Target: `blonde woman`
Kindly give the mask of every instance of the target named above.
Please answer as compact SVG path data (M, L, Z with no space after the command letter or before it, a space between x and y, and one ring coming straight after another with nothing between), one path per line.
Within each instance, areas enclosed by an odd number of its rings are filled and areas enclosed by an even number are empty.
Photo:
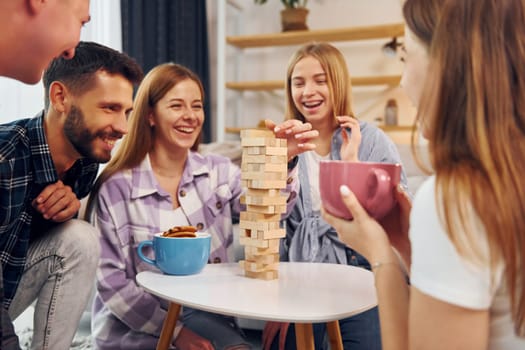
M374 125L357 119L352 108L350 75L343 55L338 49L327 43L309 43L299 48L291 58L288 65L286 80L286 107L285 118L289 121L299 121L311 124L313 129L319 132L319 137L312 141L316 145L314 150L302 153L298 157L300 180L299 198L286 222L286 237L282 240L281 253L281 260L291 261L321 262L353 265L369 269L369 265L365 258L338 238L335 229L323 220L320 213L321 205L319 189L319 164L322 159L340 159L350 161L366 161L396 163L402 163L396 147L389 137ZM361 314L339 321L345 349L360 349L367 350L380 349L379 323L376 308ZM275 324L269 322L262 341L268 346L271 342L276 329ZM320 348L324 337L324 323L314 326L317 347ZM286 344L287 349L295 347L292 326L285 342L281 339L281 348ZM406 185L406 178L403 171L401 184ZM286 328L279 326L282 338Z

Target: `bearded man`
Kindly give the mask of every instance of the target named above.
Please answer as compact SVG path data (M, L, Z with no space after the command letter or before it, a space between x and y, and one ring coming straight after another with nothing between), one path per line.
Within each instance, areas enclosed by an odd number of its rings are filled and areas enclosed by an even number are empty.
M75 56L55 58L44 72L45 109L35 117L0 125L0 258L4 291L3 305L13 320L36 300L32 349L69 349L80 319L91 293L100 251L97 230L85 221L76 219L80 206L80 199L88 195L97 174L99 164L108 161L116 141L127 133L127 117L132 108L134 85L139 83L143 75L142 69L133 59L117 51L95 43L81 42L76 48Z

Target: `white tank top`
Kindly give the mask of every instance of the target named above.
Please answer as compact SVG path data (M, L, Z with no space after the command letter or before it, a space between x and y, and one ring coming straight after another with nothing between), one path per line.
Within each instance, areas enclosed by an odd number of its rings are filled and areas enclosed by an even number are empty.
M330 153L324 156L319 155L314 151L309 151L304 153L307 167L308 176L310 184L310 195L312 203L312 211L319 211L321 207L321 203L319 185L319 166L321 160L330 160Z

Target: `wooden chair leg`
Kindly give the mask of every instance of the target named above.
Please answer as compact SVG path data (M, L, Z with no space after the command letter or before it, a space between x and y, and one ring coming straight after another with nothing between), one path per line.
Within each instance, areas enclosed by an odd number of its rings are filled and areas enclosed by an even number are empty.
M315 350L315 348L312 324L299 323L295 323L296 339L296 343L297 349L306 350Z
M173 336L173 332L180 312L181 306L178 304L170 302L169 305L167 314L165 319L163 325L161 333L159 340L157 344L156 350L167 350L171 342Z
M331 350L343 350L343 347L341 334L340 329L339 323L336 319L336 321L327 322L327 332L329 337L330 347Z

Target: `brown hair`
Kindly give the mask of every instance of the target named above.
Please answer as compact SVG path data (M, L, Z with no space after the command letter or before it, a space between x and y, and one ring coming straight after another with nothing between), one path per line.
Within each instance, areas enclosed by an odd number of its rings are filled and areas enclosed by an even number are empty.
M309 43L299 48L289 60L285 84L286 98L286 102L285 119L297 119L305 122L305 117L296 109L291 93L291 82L292 74L296 64L302 59L306 57L312 57L318 60L326 74L327 78L327 83L330 93L330 97L332 101L334 117L340 115L348 115L353 116L351 95L352 93L350 76L345 59L341 52L333 46L327 43Z
M431 163L436 173L436 194L440 195L440 215L444 220L449 237L461 254L475 260L479 255L476 225L472 211L481 223L486 234L492 267L503 261L505 268L505 277L510 293L512 312L516 333L523 336L525 331L525 183L522 178L525 173L525 54L525 7L523 0L464 0L446 2L430 48L430 62L426 85L417 118L425 118L429 127L429 143Z
M444 0L411 0L404 3L403 8L403 15L407 26L422 43L428 48L430 48L434 32L439 16L440 10L443 5Z
M142 69L135 60L125 54L113 49L94 42L80 42L75 50L75 55L71 58L59 57L54 59L45 70L42 79L45 91L45 109L48 110L50 102L49 99L49 92L50 86L53 82L58 81L62 82L75 96L80 96L93 87L96 81L96 73L103 71L113 75L120 75L133 84L137 84L141 82L143 75Z

